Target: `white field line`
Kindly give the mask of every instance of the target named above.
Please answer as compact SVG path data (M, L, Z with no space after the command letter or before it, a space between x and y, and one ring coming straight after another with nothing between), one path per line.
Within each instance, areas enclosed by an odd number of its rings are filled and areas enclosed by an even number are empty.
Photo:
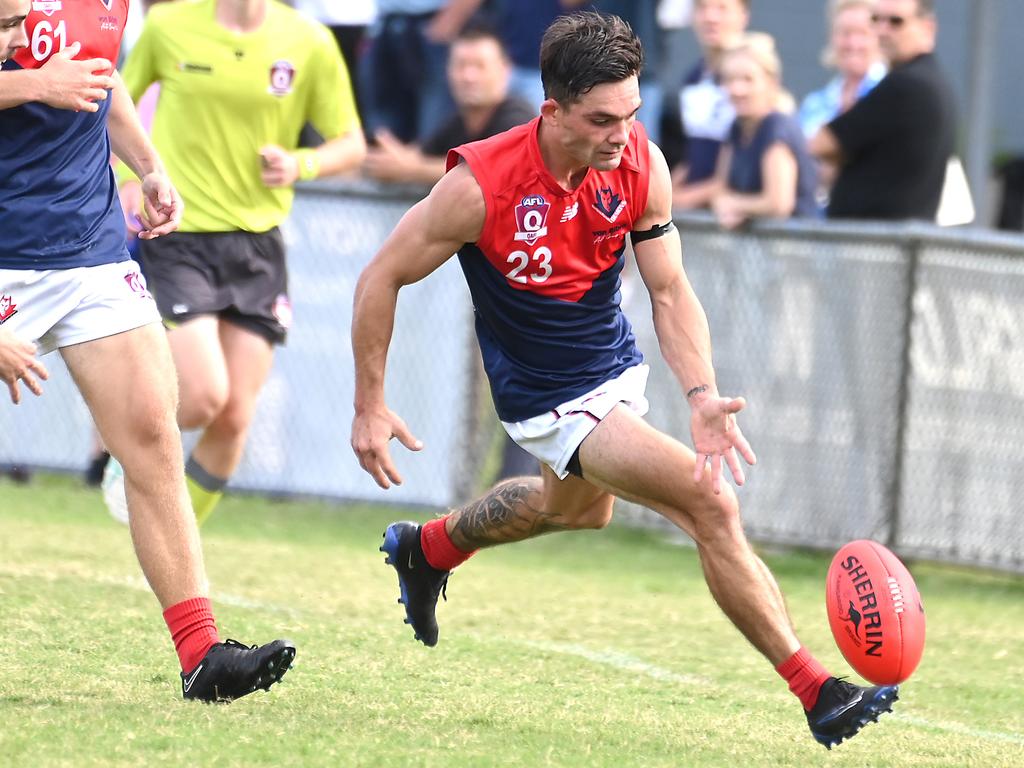
M601 665L668 683L692 686L710 686L716 684L714 680L701 676L680 674L649 663L623 652L612 649L595 650L579 644L501 638L501 641L527 648L577 657ZM58 572L37 570L6 564L0 567L0 575L16 578L35 578L52 582L67 578L77 578L94 583L150 592L148 584L142 576L126 576L118 577L94 573L75 568ZM890 716L906 724L927 730L944 732L978 739L1024 746L1024 734L978 729L953 722L936 721L905 714L897 710ZM221 592L211 592L211 600L246 609L285 614L293 618L299 618L303 612L293 608ZM475 636L480 642L495 642L495 637Z
M512 643L538 650L581 658L596 663L661 681L685 685L706 687L715 684L711 679L695 675L680 674L649 663L623 652L612 650L594 650L579 644L538 641L529 641L511 640Z

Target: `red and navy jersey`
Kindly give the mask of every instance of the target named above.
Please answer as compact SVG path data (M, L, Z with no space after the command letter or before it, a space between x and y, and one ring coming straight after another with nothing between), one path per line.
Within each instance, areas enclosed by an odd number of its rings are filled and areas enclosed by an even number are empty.
M0 111L0 269L49 269L96 265L126 259L124 223L114 179L109 166L110 145L106 127L110 98L99 102L99 110L94 113L59 110L36 101ZM3 64L4 72L41 67L55 53L77 42L82 45L77 60L101 57L116 62L130 0L33 0L26 24L29 45Z
M473 298L477 335L498 415L503 421L514 422L532 418L590 390L643 360L629 323L620 309L620 279L627 236L647 205L649 170L648 146L645 129L637 122L617 170L605 172L590 168L582 184L570 192L562 188L544 166L537 138L540 118L485 140L460 146L448 153L448 170L464 159L483 192L487 217L479 241L463 246L458 255Z

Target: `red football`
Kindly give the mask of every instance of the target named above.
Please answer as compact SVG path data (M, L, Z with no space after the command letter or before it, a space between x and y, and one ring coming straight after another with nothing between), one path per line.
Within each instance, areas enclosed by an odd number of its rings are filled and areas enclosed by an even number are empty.
M868 540L857 540L844 545L835 555L828 571L826 591L826 605L831 630L839 648L852 667L865 679L875 684L895 684L906 680L915 670L923 653L925 637L925 617L922 601L912 576L900 560L882 544Z

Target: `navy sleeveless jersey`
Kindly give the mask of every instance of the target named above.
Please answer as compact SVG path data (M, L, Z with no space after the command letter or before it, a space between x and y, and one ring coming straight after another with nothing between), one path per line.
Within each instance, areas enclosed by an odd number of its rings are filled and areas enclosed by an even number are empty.
M649 168L646 132L637 122L617 170L606 172L589 169L583 183L573 191L564 190L549 173L542 160L537 137L541 118L490 138L457 147L448 154L449 170L463 158L480 186L486 203L486 218L479 242L463 245L458 256L473 298L477 335L499 418L512 423L532 418L590 390L642 361L630 324L620 309L620 275L624 262L625 238L647 206Z
M0 111L0 269L58 269L102 264L126 259L125 228L114 178L109 166L110 144L107 132L108 97L95 113L60 110L35 102ZM34 0L26 23L29 45L3 64L3 72L40 67L56 52L77 42L82 46L76 59L103 58L116 62L128 8L128 0Z

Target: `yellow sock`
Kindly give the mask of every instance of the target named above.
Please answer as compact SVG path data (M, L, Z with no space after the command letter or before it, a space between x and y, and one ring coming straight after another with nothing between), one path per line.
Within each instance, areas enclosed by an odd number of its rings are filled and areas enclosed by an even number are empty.
M211 491L200 486L192 477L186 476L186 481L194 512L198 525L202 526L212 513L223 496L223 490Z

